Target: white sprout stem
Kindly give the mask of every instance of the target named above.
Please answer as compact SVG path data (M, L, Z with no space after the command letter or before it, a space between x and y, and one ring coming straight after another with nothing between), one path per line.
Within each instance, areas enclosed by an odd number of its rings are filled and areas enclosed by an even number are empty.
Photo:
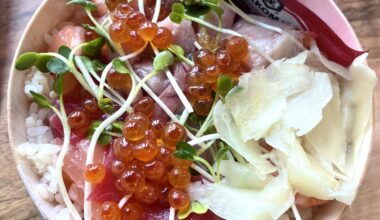
M138 7L140 12L144 15L145 15L144 4L144 0L138 0Z
M224 33L229 35L238 36L242 36L238 32L228 29L221 28L207 22L199 18L194 17L190 16L189 16L185 14L184 17L186 19L197 23L205 26L218 32Z
M208 180L211 182L214 182L214 178L207 172L203 169L197 165L193 163L191 166L191 168L192 168L207 179Z
M124 104L120 108L120 109L110 116L99 125L95 131L93 135L89 145L87 154L86 165L87 165L93 162L94 155L95 149L98 139L106 127L125 113L135 99L138 93L141 88L143 83L152 77L156 74L156 72L152 72L142 79L142 80L136 87L134 77L131 77L132 81L132 89L130 94L128 98ZM91 220L91 202L87 201L87 199L91 191L91 184L85 180L84 197L84 212L85 220Z
M173 53L184 62L191 66L194 66L195 64L194 62L184 56L177 53L171 48L169 46L168 50Z
M134 194L130 194L126 195L122 198L118 204L118 206L121 210L127 202L132 196Z
M242 18L248 22L264 28L274 31L278 33L282 33L284 32L281 28L274 26L266 24L251 17L244 12L231 1L229 0L228 3L226 1L225 4L226 6L237 14Z
M62 147L57 160L56 166L58 179L58 183L59 191L61 194L66 206L67 206L72 217L76 220L81 220L82 218L73 204L69 196L65 185L64 182L62 174L62 168L64 159L69 149L70 145L70 135L71 131L69 126L67 122L67 118L63 115L54 107L51 108L59 118L63 126L64 130L64 139Z
M191 146L197 145L201 143L202 143L213 140L217 140L221 138L221 136L217 133L213 134L211 134L203 136L199 138L189 141L188 144L193 145Z
M293 213L296 220L302 220L302 219L296 206L294 205L296 204L292 204L291 208Z
M119 133L106 131L103 133L116 137L123 137L123 135Z
M195 41L194 44L194 45L198 50L202 49L202 46L198 43L200 42Z
M109 71L112 67L112 62L110 62L105 68L102 73L101 76L99 83L99 89L97 95L97 99L100 101L102 99L103 95L106 78L109 72ZM132 58L137 56L145 49L146 45L143 46L143 47L136 51L132 53L127 55L120 58L119 59L123 61L125 61ZM131 78L133 78L132 76Z
M171 207L170 206L169 216L169 220L175 220L175 210L176 212L175 208Z
M165 73L170 82L177 94L182 103L187 111L190 113L194 112L194 111L192 106L184 94L182 90L179 86L176 80L173 76L171 72L168 70L166 70ZM160 54L159 53L158 49L152 44L151 45L153 50L156 55Z
M179 118L180 124L183 124L181 125L185 124L188 118L190 113L185 109L181 115L180 120Z
M209 141L206 145L206 147L202 147L197 151L197 155L201 155L203 153L208 149L215 143L216 139L214 140Z
M90 94L94 95L92 92L91 88L88 85L82 76L77 70L73 64L67 59L63 56L57 53L54 53L51 52L47 53L41 53L44 55L52 56L59 59L67 65L72 73L73 73L75 77L78 81Z
M80 57L76 56L75 59L75 61L79 69L82 73L84 77L87 82L93 93L94 94L96 94L98 90L98 87L93 80L90 75L83 63Z
M154 14L152 20L152 22L156 23L158 21L159 13L160 15L161 4L161 0L156 0L156 2Z

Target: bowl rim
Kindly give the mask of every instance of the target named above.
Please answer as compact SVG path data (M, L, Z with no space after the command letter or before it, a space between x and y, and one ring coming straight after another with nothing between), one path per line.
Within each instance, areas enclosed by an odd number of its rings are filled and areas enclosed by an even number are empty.
M7 123L9 142L10 147L12 151L13 156L19 176L20 176L25 188L27 191L35 206L46 219L46 217L42 211L41 207L37 206L35 202L33 197L32 197L25 178L22 177L20 168L19 167L19 159L16 152L16 147L14 139L13 130L13 124L11 120L11 116L12 106L11 96L13 89L13 84L14 76L16 73L15 64L18 56L19 56L28 32L34 24L37 16L44 10L47 5L47 3L55 0L43 0L36 10L33 15L30 19L21 36L19 42L15 51L10 70L9 74L8 83L6 108L7 110ZM337 5L333 0L324 0L332 7L334 11L339 17L343 23L342 23L347 29L347 33L350 34L353 40L352 45L356 49L362 49L359 39L355 33L351 25L340 9ZM370 121L370 125L367 132L371 136L369 149L363 172L359 182L359 188L366 174L369 161L369 156L371 153L373 147L374 133L374 124L375 118L374 111L375 107L373 104L372 109L372 117ZM341 203L335 208L339 209L336 216L336 219L341 219L346 210L348 206L342 203ZM309 1L307 0L303 0L302 2ZM374 103L374 97L373 100Z

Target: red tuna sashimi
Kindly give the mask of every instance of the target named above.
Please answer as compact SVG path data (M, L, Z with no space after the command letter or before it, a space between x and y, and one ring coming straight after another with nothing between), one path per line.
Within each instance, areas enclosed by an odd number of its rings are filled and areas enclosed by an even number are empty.
M169 219L170 208L169 206L154 204L152 205L144 206L145 210L144 220L156 220ZM189 215L186 219L189 220L219 220L220 218L212 212L210 210L203 214L197 214L193 213ZM179 219L176 216L175 219Z
M121 200L124 195L124 194L116 189L115 184L116 178L111 171L112 161L116 159L113 153L112 148L113 147L108 147L106 154L105 162L104 162L106 169L106 173L105 177L102 182L96 185L87 199L93 202L102 203L106 201L112 201L117 203Z

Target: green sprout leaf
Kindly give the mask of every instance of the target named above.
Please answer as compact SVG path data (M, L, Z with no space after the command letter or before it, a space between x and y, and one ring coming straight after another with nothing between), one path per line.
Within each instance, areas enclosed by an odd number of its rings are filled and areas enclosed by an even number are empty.
M114 111L114 107L111 99L107 98L104 98L100 101L99 106L99 107L103 112L108 113L112 113Z
M98 57L101 53L101 50L104 44L105 44L105 39L102 37L100 37L87 43L82 47L82 53L83 55L88 57L91 59Z
M125 124L121 121L116 121L112 123L112 131L118 132L122 132L123 124Z
M182 22L183 18L184 17L180 14L173 12L171 12L169 16L170 20L174 23L179 24Z
M31 90L29 91L33 98L34 102L38 104L40 107L44 108L48 108L52 107L51 103L49 101L46 97Z
M68 59L70 55L72 50L68 47L66 46L62 46L58 49L58 53L64 57Z
M64 74L60 74L59 76L58 74L53 83L53 91L59 95L61 95L63 91L63 82Z
M97 73L101 72L105 69L106 65L100 61L96 59L92 61L92 65L96 73Z
M174 57L172 53L168 51L162 51L156 56L153 62L153 66L154 70L158 72L164 70L169 67L169 66L173 64L174 60Z
M34 66L38 60L39 58L39 54L34 52L27 52L29 53L25 53L18 57L16 61L15 66L17 70L26 70Z
M66 4L69 5L79 5L86 9L86 10L95 11L96 9L96 4L91 1L87 0L71 0L71 1Z
M176 44L172 44L169 48L169 50L175 54L175 55L180 56L185 56L185 52L183 48L180 46Z
M84 24L82 25L85 29L94 31L100 36L104 37L106 40L107 44L111 50L111 52L114 52L114 48L111 46L111 42L107 39L109 39L109 36L107 36L106 32L105 32L101 29L95 26L92 26L88 24Z
M124 74L131 74L130 70L126 67L124 62L122 60L118 59L114 59L112 62L112 65L115 70L119 73Z
M207 6L199 4L194 4L187 6L185 9L185 14L194 17L199 17L203 16L207 14L211 11L211 8Z
M196 149L192 146L185 142L181 141L176 146L176 151L174 152L174 156L176 156L178 158L185 160L194 160L194 156L196 156Z
M111 142L112 138L112 136L107 134L101 134L98 139L97 143L100 145L107 145Z
M177 14L183 15L185 12L185 8L183 4L181 3L174 3L172 6L172 12L179 13Z
M68 72L69 69L67 65L61 60L57 58L54 58L50 60L49 61L47 64L47 69L51 72L57 74L63 74L67 72Z
M202 204L197 201L193 201L190 206L187 210L183 212L179 212L177 216L179 220L186 219L191 213L202 214L203 214L207 212L208 208L208 206L204 204Z
M113 126L111 124L107 126L99 137L97 143L101 145L107 145L111 142L112 138L112 136L108 134L104 133L107 131L111 131ZM87 138L90 139L91 139L95 131L99 126L102 122L97 120L98 121L93 121L90 125L90 127L87 133Z
M45 55L41 54L43 55L40 54L38 59L36 63L35 64L36 67L39 71L44 72L49 72L48 68L47 67L48 62L53 58L53 57L49 55Z
M234 85L233 81L231 77L227 75L220 75L217 82L217 92L223 97L225 97L228 93L233 87Z

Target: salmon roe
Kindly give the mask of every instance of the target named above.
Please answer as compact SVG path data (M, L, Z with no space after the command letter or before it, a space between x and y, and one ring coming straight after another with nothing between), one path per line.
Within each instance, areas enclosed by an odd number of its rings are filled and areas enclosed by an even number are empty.
M117 220L121 219L121 211L117 203L111 201L107 201L103 203L100 209L99 214L102 220Z
M173 36L171 32L168 28L163 27L159 27L156 35L152 41L153 44L159 49L166 49L172 44L173 40Z
M186 135L186 131L184 127L181 125L175 122L169 122L165 127L163 133L163 141L167 147L175 148L178 142L179 142L185 139Z
M129 75L127 74L122 74L118 72L113 68L111 68L108 73L106 79L108 84L113 88L117 90L124 91L122 92L128 93L130 92L132 85L132 81Z
M144 210L143 206L138 203L134 202L127 202L127 203L122 209L122 216L123 220L142 220L144 216Z
M168 174L168 179L171 185L175 187L185 187L189 184L191 179L191 175L187 168L183 166L175 166Z
M84 173L84 177L86 181L92 184L100 183L104 178L105 176L106 170L105 172L105 167L103 164L99 163L94 163L92 164L88 164L85 169Z
M145 134L145 131L149 128L150 122L149 118L145 115L141 113L136 112L131 114L125 119L124 124L122 131L123 135L127 140L132 141L137 141L143 139Z
M168 194L168 201L171 206L172 207L176 209L181 211L185 210L189 207L190 203L190 196L186 190L181 188L175 187L170 190Z

